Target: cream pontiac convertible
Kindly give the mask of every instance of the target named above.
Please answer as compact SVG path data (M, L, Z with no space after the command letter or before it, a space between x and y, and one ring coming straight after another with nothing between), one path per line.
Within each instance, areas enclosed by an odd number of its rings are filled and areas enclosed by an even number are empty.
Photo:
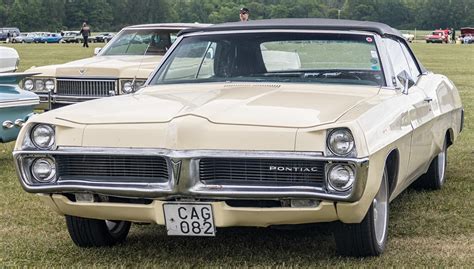
M63 64L29 68L28 72L40 74L33 77L25 78L20 85L25 90L32 91L40 96L41 104L39 108L50 109L83 101L112 96L132 93L142 86L150 74L156 67L163 56L175 40L178 32L183 29L209 26L204 24L186 24L167 23L163 24L154 24L130 26L125 28L102 49L96 48L97 56Z
M133 94L85 102L32 117L21 131L13 154L21 184L27 192L35 193L55 211L65 217L69 233L75 244L82 247L96 247L116 244L125 240L132 223L155 223L166 226L168 235L187 236L215 236L221 227L242 226L262 227L323 222L333 222L338 253L355 256L380 255L384 250L387 242L390 202L412 183L430 189L440 189L446 181L447 148L456 140L463 127L463 109L457 89L447 77L427 71L416 58L399 31L381 23L316 19L290 19L221 24L200 29L185 29L141 90Z

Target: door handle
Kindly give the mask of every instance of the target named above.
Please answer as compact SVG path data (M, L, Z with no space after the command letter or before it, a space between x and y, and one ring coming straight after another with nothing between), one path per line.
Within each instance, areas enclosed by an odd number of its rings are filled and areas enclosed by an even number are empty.
M429 103L434 100L432 99L434 98L429 97L425 97L424 101Z

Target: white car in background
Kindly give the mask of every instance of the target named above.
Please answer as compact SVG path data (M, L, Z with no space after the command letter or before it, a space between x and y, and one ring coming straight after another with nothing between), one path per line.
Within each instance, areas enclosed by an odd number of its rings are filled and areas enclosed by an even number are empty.
M13 72L17 70L19 63L19 55L17 51L15 49L7 47L0 47L0 73L7 72Z
M415 37L413 34L409 33L405 33L401 35L405 38L406 42L407 41L411 43L411 41L412 43Z

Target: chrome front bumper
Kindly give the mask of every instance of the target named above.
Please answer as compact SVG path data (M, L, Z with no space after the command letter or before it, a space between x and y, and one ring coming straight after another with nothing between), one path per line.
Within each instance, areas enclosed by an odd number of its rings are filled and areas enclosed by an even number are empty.
M66 96L54 94L42 93L35 93L39 96L40 100L40 104L35 108L40 109L51 109L51 105L54 104L65 104L63 105L73 104L81 102L93 100L101 98L105 98L103 97L92 97L70 96Z
M316 199L353 202L358 200L362 195L367 179L369 162L367 158L345 158L325 157L321 152L285 152L257 151L185 150L150 149L90 148L62 147L54 151L17 151L13 153L18 174L21 184L26 191L32 193L73 193L84 192L114 196L134 198L164 199L180 197L185 197L205 199ZM203 158L260 158L326 161L328 164L339 163L351 164L356 170L356 177L353 187L345 192L338 192L332 191L325 187L308 186L299 182L289 186L276 186L248 184L231 184L209 185L199 179L199 160ZM166 159L170 178L165 183L149 182L144 183L132 182L100 182L85 178L78 180L70 180L64 181L60 179L52 183L42 184L33 184L29 183L27 166L23 159L27 157L60 155L64 154L101 155L123 155L160 156Z

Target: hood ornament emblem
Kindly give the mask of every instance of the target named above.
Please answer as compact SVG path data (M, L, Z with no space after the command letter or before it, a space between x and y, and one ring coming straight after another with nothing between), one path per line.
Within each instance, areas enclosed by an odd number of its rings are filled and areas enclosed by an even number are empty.
M80 69L79 71L80 75L84 75L86 72L86 70L84 69Z

